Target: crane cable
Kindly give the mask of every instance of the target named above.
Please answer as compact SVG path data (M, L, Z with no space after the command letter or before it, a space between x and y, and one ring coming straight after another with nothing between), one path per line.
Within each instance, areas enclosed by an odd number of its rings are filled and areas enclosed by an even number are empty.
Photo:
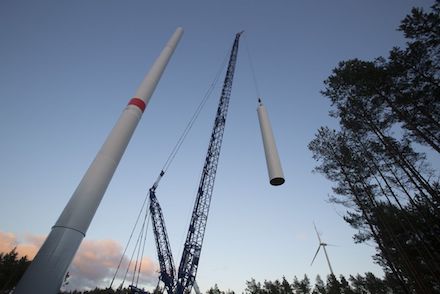
M250 52L248 44L246 38L244 38L245 42L245 45L247 54L249 61L249 63L251 70L254 84L257 97L257 98L260 103L260 98L261 96L258 85L254 68Z
M136 287L138 286L139 278L142 265L142 259L144 252L147 234L150 221L150 218L148 218L149 214L149 210L146 210L144 221L141 230L139 239L140 239L137 256L135 267L133 272L133 276L132 283L133 285L136 278L136 283ZM139 260L139 266L137 272L136 271L137 265ZM145 222L147 219L147 223L145 227ZM136 277L136 273L137 275L137 279ZM140 260L139 258L140 255Z
M217 72L215 77L213 81L210 85L203 98L187 125L183 132L176 143L165 163L162 169L163 172L165 173L171 164L180 148L189 132L194 124L200 113L207 101L210 97L214 89L217 84L219 79L227 60L227 55L222 64Z
M147 226L146 226L142 250L141 257L144 256L144 252L146 241L147 234L150 220L150 218L148 218ZM139 278L141 270L142 264L142 258L141 258L136 282L136 287L138 286Z
M168 157L163 166L158 177L154 183L152 188L154 191L157 187L161 179L170 166L172 162L176 156L188 134L209 98L210 98L213 91L219 80L220 76L227 61L227 54L222 63L213 80L191 118L187 124L184 130L177 141ZM149 199L149 193L147 193L144 200L126 245L123 253L121 257L114 275L110 284L109 288L112 288L114 282L126 253L133 237L134 232L138 224L141 214L144 209L145 205ZM139 241L139 236L122 282L119 288L122 288L126 278L135 252ZM142 227L144 227L148 212L148 208L146 208L145 216L144 221ZM138 283L139 275L138 273L137 281ZM143 247L145 247L145 239L144 243ZM142 256L144 250L142 248ZM139 274L140 272L140 266L139 268ZM145 236L146 239L146 233Z
M140 233L138 237L134 248L130 259L123 279L120 286L118 287L122 289L123 285L124 284L126 279L132 262L137 249L138 249L138 257L139 255L139 250L142 237L143 234L141 233L144 231L146 219L150 219L148 217L148 212L150 211L146 207L144 220L143 222ZM136 259L135 271L134 269L132 284L134 283L134 278L137 265L137 261ZM124 255L121 257L121 261L123 259ZM142 211L142 209L140 213L141 215ZM149 221L147 224L148 225ZM116 277L116 272L115 275ZM139 248L138 246L139 244Z
M123 253L121 257L114 275L110 284L109 288L112 288L113 284L121 265L126 252L133 236L135 230L139 221L141 215L146 203L149 198L147 197L145 197L139 213L136 220L128 240Z

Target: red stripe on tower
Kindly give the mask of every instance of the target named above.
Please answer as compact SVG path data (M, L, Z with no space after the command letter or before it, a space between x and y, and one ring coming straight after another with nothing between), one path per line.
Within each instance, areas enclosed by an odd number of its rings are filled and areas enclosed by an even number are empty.
M136 98L133 98L129 101L128 105L133 105L139 107L142 112L144 112L145 108L146 108L146 104L145 103L142 99L138 98L134 97Z

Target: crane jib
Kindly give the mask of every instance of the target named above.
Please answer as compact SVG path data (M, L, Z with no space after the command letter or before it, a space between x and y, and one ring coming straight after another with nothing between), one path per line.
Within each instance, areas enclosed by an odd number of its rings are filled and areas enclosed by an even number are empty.
M160 268L160 280L164 283L168 294L188 294L194 285L196 290L198 289L195 280L198 267L209 210L212 193L216 174L229 103L239 44L241 32L236 35L230 55L228 66L223 86L206 157L190 223L178 271L176 276L176 272L163 216L161 208L155 194L156 182L150 190L150 211L156 243Z
M236 34L230 57L228 67L223 86L215 120L202 174L188 232L178 272L177 284L175 290L175 294L189 293L194 285L196 275L208 216L210 204L218 163L223 136L228 109L237 56L238 51L239 39L242 32Z

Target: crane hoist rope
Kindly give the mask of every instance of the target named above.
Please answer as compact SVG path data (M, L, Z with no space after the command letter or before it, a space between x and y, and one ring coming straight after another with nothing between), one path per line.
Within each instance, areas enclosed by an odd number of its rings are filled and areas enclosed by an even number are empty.
M255 72L253 64L252 59L250 52L249 47L247 43L246 38L244 38L245 42L245 45L248 58L250 67L252 74L254 84L255 88L256 94L257 97L261 97L261 95L259 89Z
M224 65L227 60L227 55L223 61L212 82L206 92L202 100L196 109L196 110L176 143L165 163L162 169L163 172L165 173L171 164L177 154L185 139L198 117L203 108L210 97L213 91L219 80L221 72L223 71Z

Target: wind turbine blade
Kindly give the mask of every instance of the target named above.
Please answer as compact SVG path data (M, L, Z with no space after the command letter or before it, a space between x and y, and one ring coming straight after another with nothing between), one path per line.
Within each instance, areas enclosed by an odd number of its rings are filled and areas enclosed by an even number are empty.
M326 246L339 247L341 247L339 245L331 244L326 243Z
M319 245L317 250L312 260L311 265L312 265L321 247L321 245Z
M314 223L314 228L318 238L320 245L322 243L318 232L316 226L314 222L313 225Z

